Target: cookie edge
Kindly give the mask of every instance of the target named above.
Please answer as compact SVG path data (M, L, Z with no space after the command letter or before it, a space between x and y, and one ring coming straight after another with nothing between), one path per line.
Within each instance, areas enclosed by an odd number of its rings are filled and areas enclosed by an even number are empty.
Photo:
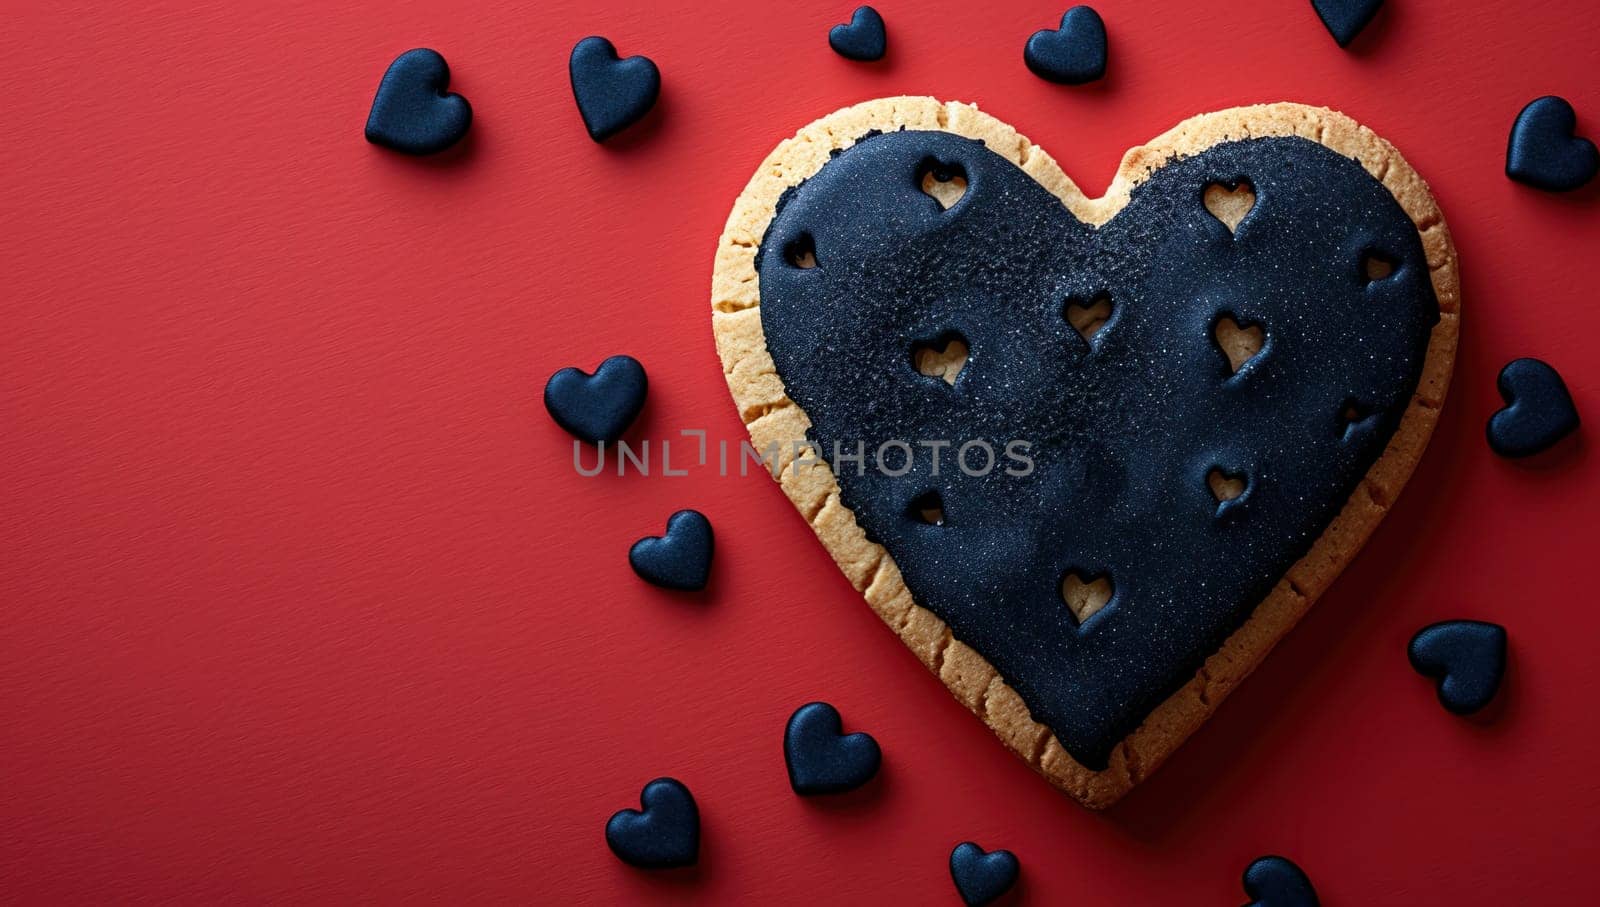
M909 649L1018 756L1063 792L1092 810L1108 807L1155 771L1215 710L1299 620L1360 550L1408 481L1434 430L1451 378L1459 334L1460 283L1451 234L1427 185L1390 143L1339 111L1287 102L1240 107L1190 117L1149 142L1126 151L1110 186L1101 198L1088 198L1048 154L1010 126L968 103L906 96L860 102L813 121L767 155L733 206L718 244L712 278L713 330L726 381L756 450L778 443L779 484L855 588ZM766 345L760 318L756 254L783 192L819 171L833 153L871 130L938 130L980 140L1034 178L1084 222L1102 225L1126 205L1134 188L1171 160L1199 153L1220 143L1254 137L1301 136L1353 159L1388 189L1418 230L1441 316L1432 331L1417 388L1388 445L1322 535L1184 686L1161 703L1115 748L1106 770L1092 771L1073 759L985 658L953 636L943 620L914 602L892 558L883 547L866 539L825 461L793 467L796 453L781 446L805 436L811 420L788 395Z

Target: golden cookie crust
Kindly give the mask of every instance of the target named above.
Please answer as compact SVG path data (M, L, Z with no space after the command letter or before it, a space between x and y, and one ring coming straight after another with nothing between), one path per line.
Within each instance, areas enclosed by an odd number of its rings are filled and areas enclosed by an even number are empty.
M735 203L719 241L712 280L713 327L726 381L757 451L779 443L780 485L851 582L878 615L963 704L985 721L1010 749L1058 788L1092 809L1108 807L1156 769L1254 668L1354 557L1406 484L1432 433L1450 381L1458 341L1460 293L1456 255L1450 233L1426 184L1387 141L1339 112L1289 102L1228 109L1189 118L1148 143L1127 151L1104 197L1087 198L1048 154L1008 125L965 103L906 96L867 101L824 116L781 143L767 156ZM1050 190L1080 221L1103 225L1127 203L1132 189L1165 163L1228 141L1265 136L1300 136L1356 160L1391 193L1419 231L1440 311L1415 393L1391 441L1318 541L1184 686L1159 705L1116 747L1106 769L1094 772L1073 759L1045 726L1034 721L1022 699L981 655L958 639L938 616L915 603L889 553L866 539L825 461L793 468L793 441L805 438L811 421L787 393L764 341L755 257L783 192L819 171L834 153L869 132L903 129L943 131L982 141Z

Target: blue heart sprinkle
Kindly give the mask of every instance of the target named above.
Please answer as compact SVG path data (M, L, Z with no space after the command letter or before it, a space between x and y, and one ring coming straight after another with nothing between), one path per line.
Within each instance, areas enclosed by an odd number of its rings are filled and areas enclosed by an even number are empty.
M544 402L548 412L559 425L575 436L591 443L618 440L643 408L648 388L648 379L642 365L630 356L620 355L607 358L591 376L574 367L563 368L550 378L545 387Z
M1020 866L1016 857L1009 851L999 849L989 854L973 842L963 842L953 850L950 857L950 872L958 892L968 907L978 907L991 903L1012 888L1018 877Z
M784 738L784 752L791 784L797 794L806 795L841 793L860 787L876 775L881 763L881 751L874 738L863 732L843 735L840 715L832 705L822 702L813 702L799 708L789 719Z
M1519 114L1511 131L1507 154L1506 173L1511 179L1548 191L1569 191L1585 185L1600 171L1600 152L1590 140L1574 135L1576 115L1570 103L1560 97L1546 96L1530 102Z
M1312 0L1312 6L1327 29L1332 35L1340 47L1346 47L1371 22L1383 4L1383 0Z
M603 37L593 36L582 40L574 47L569 62L569 71L574 97L587 130L593 141L601 142L636 122L652 108L659 95L661 82L659 71L654 62L641 54L620 60L611 42Z
M1310 880L1298 866L1286 858L1274 855L1258 858L1244 872L1243 883L1247 895L1254 900L1246 907L1318 907L1319 902Z
M1577 428L1580 420L1571 396L1558 372L1538 359L1522 358L1507 364L1498 375L1497 387L1507 406L1495 413L1485 428L1490 449L1501 456L1514 458L1530 456L1548 449Z
M714 549L714 536L711 524L705 516L694 510L681 510L669 519L666 532L663 536L642 538L633 545L629 553L629 561L636 574L651 584L670 589L693 591L703 589L708 580Z
M610 849L625 863L643 868L669 868L693 865L698 857L700 826L697 806L691 793L681 782L668 776L652 780L641 792L642 810L623 809L615 813L606 824L605 837Z
M1104 75L1107 63L1107 37L1104 24L1097 12L1089 6L1075 6L1062 15L1059 30L1039 30L1030 37L1025 47L1024 60L1029 69L1043 79L1062 84L1080 84L1096 80Z
M858 61L876 61L886 53L886 31L884 21L879 13L871 6L861 6L855 10L850 23L836 25L829 31L829 44L834 51L845 58Z
M467 132L472 118L471 106L460 94L446 92L449 82L449 68L443 57L434 50L422 48L408 51L396 58L385 72L374 99L365 130L365 137L371 143L410 155L425 155L442 151L459 141Z
M1421 674L1439 679L1438 699L1447 710L1460 715L1472 714L1486 706L1495 696L1503 675L1506 659L1507 637L1504 629L1496 624L1466 620L1452 620L1433 624L1419 631L1410 642L1408 653L1411 664Z

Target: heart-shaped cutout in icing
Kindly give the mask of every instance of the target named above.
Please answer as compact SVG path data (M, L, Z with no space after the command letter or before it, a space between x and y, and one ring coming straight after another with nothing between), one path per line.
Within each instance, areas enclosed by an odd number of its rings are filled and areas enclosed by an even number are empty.
M1235 181L1229 184L1217 183L1206 186L1203 198L1206 209L1232 232L1236 233L1239 225L1255 205L1256 199L1253 187L1246 181Z
M811 125L771 153L735 206L722 239L713 281L713 322L726 377L757 449L779 445L780 484L856 588L920 659L1021 758L1083 804L1104 807L1144 778L1213 711L1353 557L1401 490L1432 431L1453 364L1459 300L1453 245L1426 186L1388 143L1336 112L1285 103L1200 115L1128 154L1105 197L1087 199L1042 150L971 105L897 97L849 107ZM907 366L909 346L954 332L975 351L952 386ZM796 457L792 442L890 451L864 469ZM1253 198L1242 231L1207 205L1207 186L1249 184ZM1259 327L1262 341L1235 374L1214 332L1224 315L1246 339ZM931 166L966 181L960 201L948 207L923 189ZM1367 274L1373 256L1393 265L1382 279Z
M913 347L912 357L914 366L919 373L928 377L940 378L953 386L970 357L970 350L964 338L957 332L946 332L935 339L917 342Z
M1067 573L1061 583L1061 594L1079 627L1109 604L1114 594L1114 588L1109 577L1104 574L1086 577L1081 571L1073 570Z
M1214 330L1214 335L1218 348L1226 358L1230 374L1236 374L1250 361L1260 354L1265 344L1265 331L1257 324L1242 325L1230 315L1224 314L1218 317Z
M1110 320L1114 309L1112 302L1107 294L1101 293L1087 301L1074 297L1068 299L1065 306L1064 316L1070 325L1086 343L1092 344L1095 338Z
M935 162L927 167L922 175L920 182L923 192L936 200L942 208L947 210L955 206L965 194L967 186L965 175L957 169L947 168Z

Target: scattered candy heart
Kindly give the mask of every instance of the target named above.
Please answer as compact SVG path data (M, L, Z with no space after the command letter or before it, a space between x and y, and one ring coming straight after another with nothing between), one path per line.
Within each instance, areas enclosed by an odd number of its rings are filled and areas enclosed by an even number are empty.
M1383 0L1312 0L1312 6L1323 23L1340 47L1348 46L1355 38L1373 19L1383 4Z
M714 535L710 521L696 510L681 510L669 519L666 533L659 537L647 537L635 542L629 553L629 561L636 574L651 584L670 589L693 591L703 589L708 580L714 549Z
M879 13L871 6L861 6L855 10L850 23L835 25L829 32L829 44L834 51L845 58L858 61L876 61L886 53L886 31L884 21Z
M1243 883L1246 893L1254 900L1246 907L1318 907L1319 902L1310 880L1298 866L1286 858L1274 855L1258 858L1244 872Z
M1569 191L1585 185L1600 171L1600 152L1590 140L1574 135L1576 115L1570 103L1560 97L1546 96L1530 102L1519 114L1512 128L1507 152L1506 173L1512 179L1547 191Z
M1500 685L1506 661L1507 638L1505 630L1496 624L1467 620L1453 620L1433 624L1420 630L1410 642L1408 653L1411 664L1421 675L1438 678L1438 699L1447 710L1457 714L1466 715L1479 711L1493 699Z
M1522 358L1507 364L1498 375L1497 387L1507 406L1495 413L1485 428L1490 449L1501 456L1515 458L1537 454L1551 447L1579 427L1579 416L1563 380L1555 369L1538 359Z
M1056 30L1045 29L1034 33L1025 46L1024 59L1028 68L1041 78L1061 84L1080 84L1096 80L1104 75L1107 63L1107 37L1104 24L1097 12L1089 6L1076 6L1064 13Z
M950 872L958 892L968 907L981 907L994 901L1011 889L1018 877L1020 866L1016 857L1007 850L985 851L975 843L965 842L958 845L951 853L949 862Z
M692 865L697 861L700 835L699 813L693 796L681 782L669 777L662 777L652 781L643 788L640 799L643 810L624 809L615 813L606 824L605 835L607 843L615 854L626 863L643 868L668 868Z
M373 144L411 155L426 155L441 151L453 145L467 133L472 117L471 106L461 95L447 92L449 69L443 57L434 50L424 48L407 51L392 62L382 78L371 108L365 130L366 139Z
M813 702L799 708L790 718L785 731L784 752L791 784L796 794L807 795L840 793L860 787L877 774L881 761L880 749L875 739L863 731L843 736L840 714L831 704Z
M659 71L654 62L641 54L620 60L611 42L603 37L594 36L583 39L575 46L569 59L569 72L575 99L588 133L594 141L601 142L638 121L654 106L659 95L661 81Z
M564 368L553 375L546 384L544 395L545 406L554 420L572 435L591 443L614 442L622 436L644 405L648 388L648 379L642 365L630 356L621 355L607 358L591 376L574 367Z

